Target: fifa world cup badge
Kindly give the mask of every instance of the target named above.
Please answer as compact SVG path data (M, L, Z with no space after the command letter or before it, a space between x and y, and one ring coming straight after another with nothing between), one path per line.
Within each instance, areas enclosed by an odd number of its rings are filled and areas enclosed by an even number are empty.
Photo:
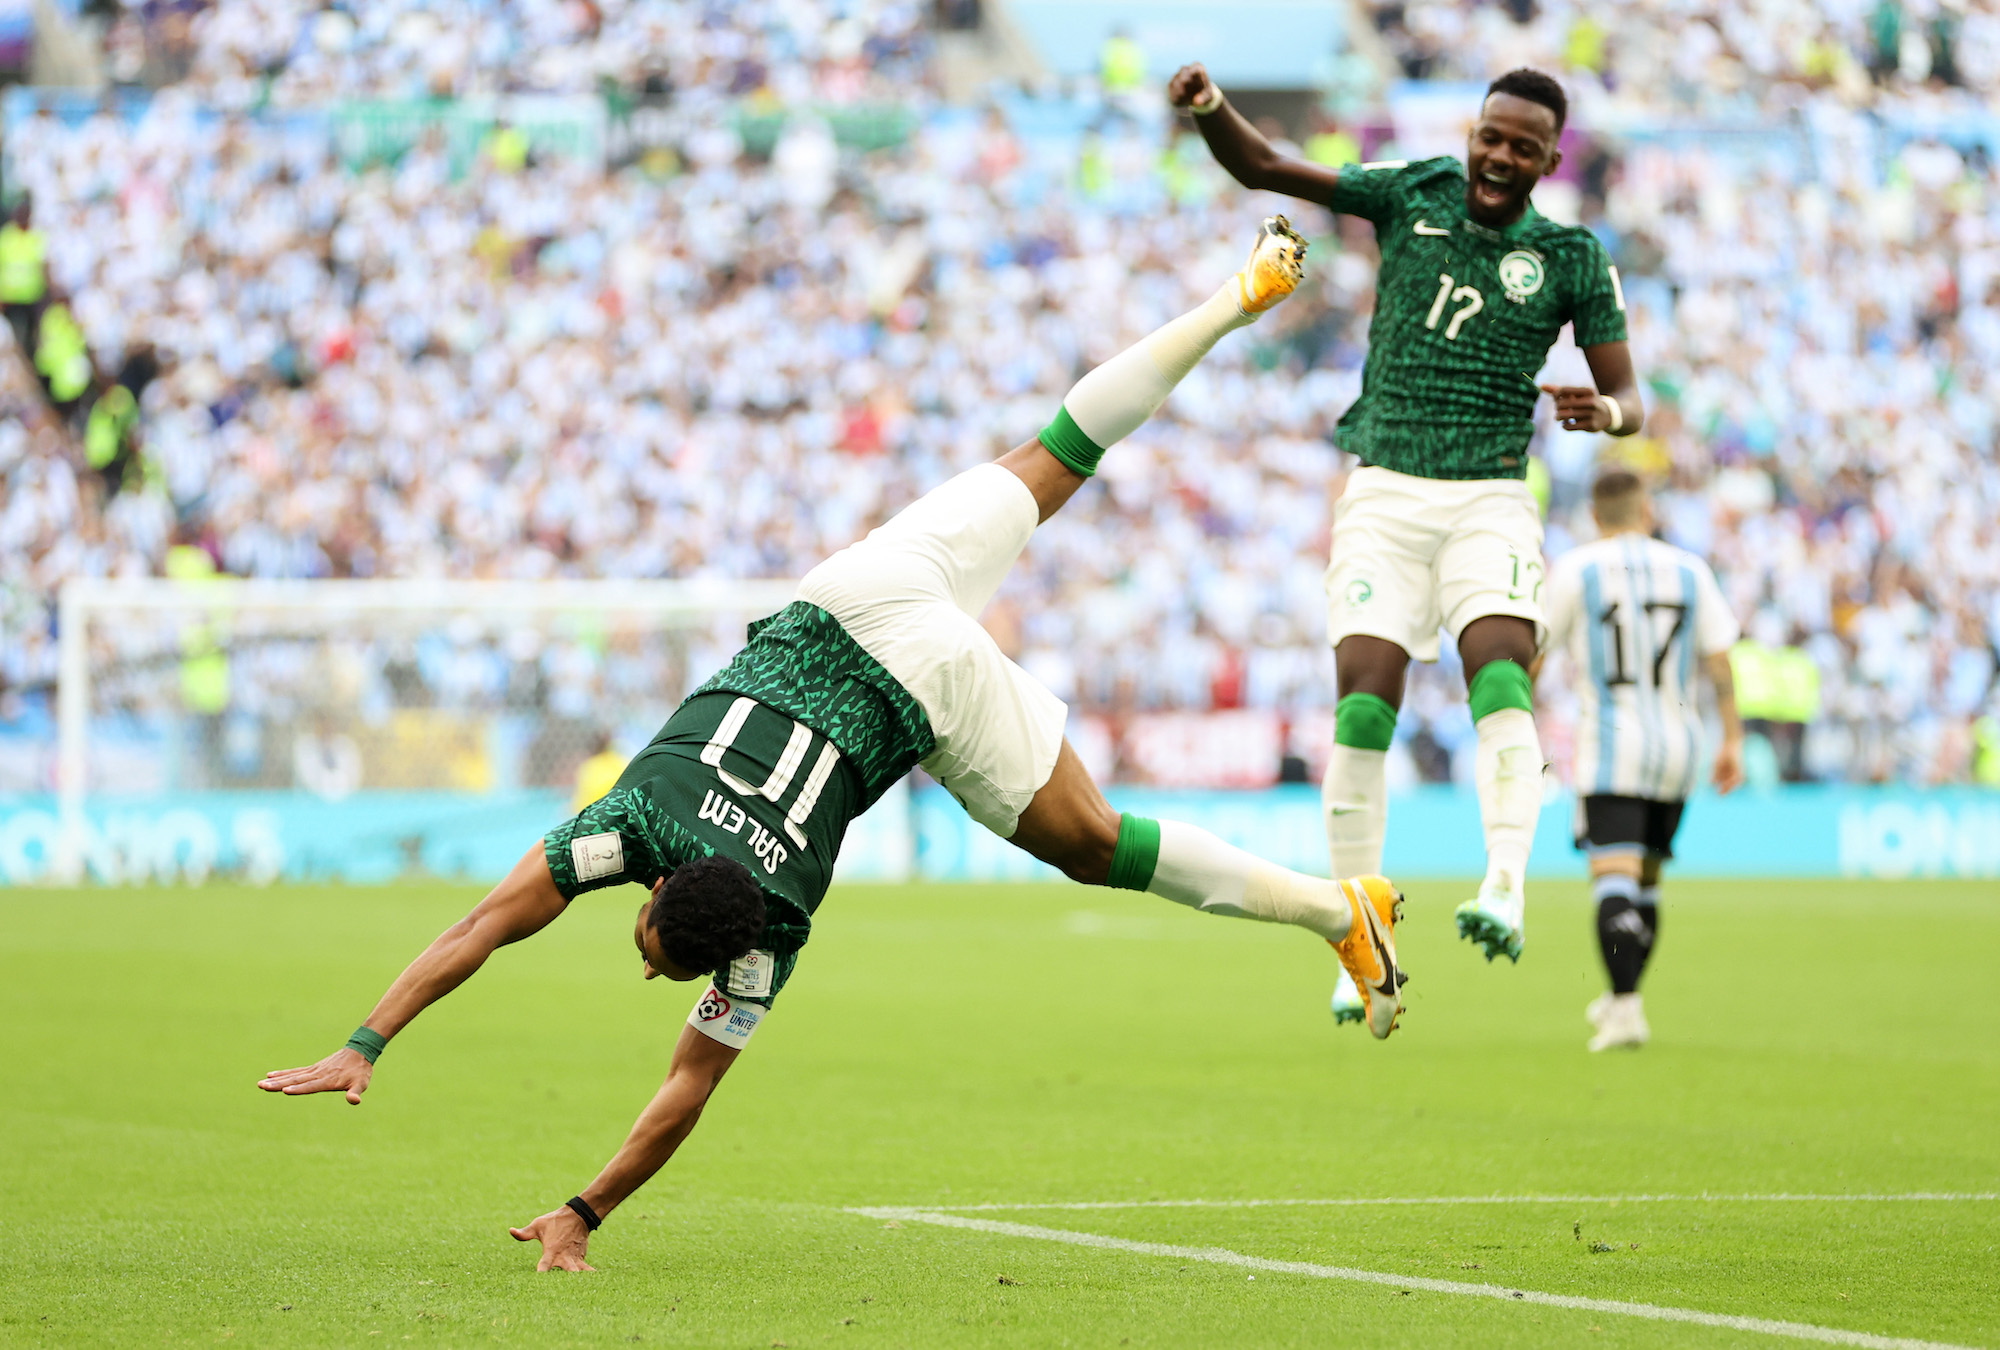
M574 838L571 845L572 862L579 881L590 881L621 874L624 869L622 839L615 831Z

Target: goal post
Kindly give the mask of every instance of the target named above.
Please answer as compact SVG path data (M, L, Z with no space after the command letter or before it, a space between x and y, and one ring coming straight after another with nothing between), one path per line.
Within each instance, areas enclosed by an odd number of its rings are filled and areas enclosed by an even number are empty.
M0 841L18 858L34 851L56 882L198 879L219 871L264 881L280 876L368 880L400 875L488 875L520 855L523 831L543 829L570 813L577 795L644 744L677 704L741 647L747 623L783 608L796 589L790 580L286 580L221 578L72 578L60 591L54 808L42 839ZM908 874L912 856L906 796L882 805L905 819L859 831L868 854L842 872L888 878Z

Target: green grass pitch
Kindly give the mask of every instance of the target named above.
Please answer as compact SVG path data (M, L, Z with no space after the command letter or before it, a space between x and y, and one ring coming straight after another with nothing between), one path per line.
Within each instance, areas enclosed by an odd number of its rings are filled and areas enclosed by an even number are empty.
M0 1203L9 1249L0 1283L0 1344L624 1344L821 1347L980 1345L1780 1345L1770 1334L1300 1275L857 1215L848 1208L1171 1199L1971 1193L2000 1191L2000 889L1990 884L1686 883L1669 885L1661 954L1647 989L1656 1042L1642 1052L1588 1056L1581 1011L1598 979L1583 887L1540 885L1520 966L1487 965L1451 933L1457 884L1413 884L1401 945L1414 978L1402 1032L1383 1045L1327 1016L1333 956L1296 932L1194 914L1144 896L1075 887L844 887L831 896L799 973L678 1159L593 1239L594 1275L535 1275L533 1252L504 1233L580 1189L614 1148L660 1077L694 991L642 979L628 933L639 890L591 895L540 937L505 951L390 1048L364 1105L261 1095L255 1078L336 1048L401 965L476 897L467 886L0 892ZM1011 1209L978 1216L1146 1242L1971 1345L2000 1346L2000 1201L1974 1199L1864 1202L1709 1200L1349 1207Z

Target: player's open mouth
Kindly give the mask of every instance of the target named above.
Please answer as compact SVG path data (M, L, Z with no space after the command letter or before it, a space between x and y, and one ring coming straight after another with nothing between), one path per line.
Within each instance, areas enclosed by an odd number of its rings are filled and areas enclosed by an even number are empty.
M1474 199L1481 206L1496 207L1504 204L1509 199L1512 184L1510 180L1497 180L1484 174L1473 182Z

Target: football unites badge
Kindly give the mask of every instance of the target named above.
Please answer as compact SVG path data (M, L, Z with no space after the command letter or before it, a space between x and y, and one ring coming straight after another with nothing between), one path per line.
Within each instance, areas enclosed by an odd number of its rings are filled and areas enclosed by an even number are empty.
M1500 281L1509 297L1518 302L1538 292L1545 281L1545 269L1542 259L1535 253L1525 250L1515 250L1502 257L1497 266Z

